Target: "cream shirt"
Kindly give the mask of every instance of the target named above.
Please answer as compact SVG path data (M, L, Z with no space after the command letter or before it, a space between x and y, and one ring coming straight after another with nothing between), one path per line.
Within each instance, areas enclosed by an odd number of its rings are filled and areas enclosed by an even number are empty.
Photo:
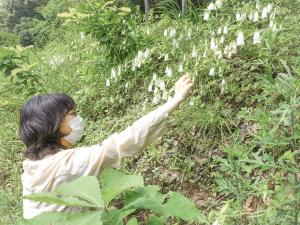
M49 155L42 159L34 161L26 158L23 162L23 173L21 177L23 188L23 195L48 191L52 191L60 184L64 182L69 182L82 176L86 176L90 175L95 176L99 175L103 166L110 166L116 168L120 166L122 158L134 156L148 145L152 143L155 139L169 131L170 125L167 119L170 116L165 106L163 105L147 114L133 123L133 124L120 133L115 133L110 136L101 143L87 147L80 147L61 151L53 155ZM29 219L43 212L60 211L76 211L78 208L38 202L23 199L23 218Z

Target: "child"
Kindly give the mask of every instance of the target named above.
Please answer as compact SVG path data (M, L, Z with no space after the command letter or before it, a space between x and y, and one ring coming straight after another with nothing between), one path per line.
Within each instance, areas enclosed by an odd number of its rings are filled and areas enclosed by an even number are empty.
M46 94L33 97L25 103L20 112L20 137L27 147L24 153L25 159L23 162L23 173L21 178L23 187L23 195L48 191L52 191L60 184L64 182L69 182L83 176L98 176L104 166L110 166L116 168L120 166L122 158L134 156L157 138L168 132L168 127L166 123L168 117L182 102L186 100L194 85L189 76L185 75L178 80L175 85L175 96L156 109L136 121L130 126L120 133L115 133L110 136L101 143L86 147L78 147L72 149L72 145L79 141L83 135L84 127L83 119L74 111L75 104L72 98L64 94L60 93ZM60 211L75 211L79 208L55 205L32 201L23 199L23 214L24 218L29 219L43 212Z

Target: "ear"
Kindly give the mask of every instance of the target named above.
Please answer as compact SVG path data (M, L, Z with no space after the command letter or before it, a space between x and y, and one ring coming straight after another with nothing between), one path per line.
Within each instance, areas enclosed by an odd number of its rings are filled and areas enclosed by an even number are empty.
M60 134L61 132L62 136L65 136L69 134L72 130L70 126L69 127L68 123L72 118L72 116L71 115L67 115L61 123L59 127L60 131Z

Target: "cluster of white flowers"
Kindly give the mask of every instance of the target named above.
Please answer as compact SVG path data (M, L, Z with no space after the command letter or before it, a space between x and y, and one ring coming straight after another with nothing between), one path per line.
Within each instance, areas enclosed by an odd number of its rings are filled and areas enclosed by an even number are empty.
M250 12L248 16L248 18L250 21L257 22L261 19L264 20L268 18L269 15L271 20L272 17L275 17L275 10L272 14L273 9L273 5L270 3L268 4L262 8L261 12L261 16L260 13L260 8L258 4L256 6L256 10L254 12Z
M168 28L164 30L164 36L168 37L166 36L168 36L172 38L173 37L176 35L176 29L174 28Z
M236 21L239 22L243 21L247 18L247 14L245 13L239 13L239 11L236 15Z
M148 91L151 92L153 92L154 96L152 101L155 105L159 103L162 100L167 100L169 96L168 91L167 91L165 82L161 79L158 78L156 73L154 73L151 81L148 87Z
M120 64L117 68L116 70L116 68L112 68L111 71L111 78L106 80L105 85L107 87L109 87L111 85L111 81L116 81L119 76L120 78L121 74L121 68ZM127 87L125 86L127 90L128 84L129 83L126 83Z
M145 62L146 59L149 58L150 54L150 50L147 48L144 52L142 51L138 51L138 53L134 60L133 61L132 67L132 71L134 71L137 69L135 68L140 68L143 62Z
M51 58L49 63L51 67L51 69L55 70L60 65L65 61L65 57L61 55L55 56L57 55L53 55L52 58Z
M204 13L204 21L208 21L210 16L209 12L221 8L222 4L222 0L216 0L215 3L213 2L210 3Z

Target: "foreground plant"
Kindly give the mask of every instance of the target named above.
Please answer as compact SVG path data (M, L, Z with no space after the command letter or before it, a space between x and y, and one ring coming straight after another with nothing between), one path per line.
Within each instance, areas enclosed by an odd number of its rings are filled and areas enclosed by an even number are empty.
M127 220L127 224L138 224L136 217L131 217L130 221L126 219L129 215L133 214L139 209L150 211L149 216L147 220L147 224L159 225L165 223L169 217L173 217L187 221L193 221L198 220L202 217L194 203L179 193L171 192L164 194L160 192L160 187L155 185L144 186L143 176L139 175L126 175L118 171L110 169L106 169L102 172L101 179L101 190L97 178L90 176L82 177L70 183L61 184L54 192L46 192L25 196L26 199L47 203L70 206L76 210L77 207L83 208L82 212L71 213L63 212L48 212L37 216L30 220L20 222L19 224L36 224L43 225L77 224L104 225L108 224L121 225ZM122 202L123 207L119 209L111 206L111 201L118 198L118 202Z

